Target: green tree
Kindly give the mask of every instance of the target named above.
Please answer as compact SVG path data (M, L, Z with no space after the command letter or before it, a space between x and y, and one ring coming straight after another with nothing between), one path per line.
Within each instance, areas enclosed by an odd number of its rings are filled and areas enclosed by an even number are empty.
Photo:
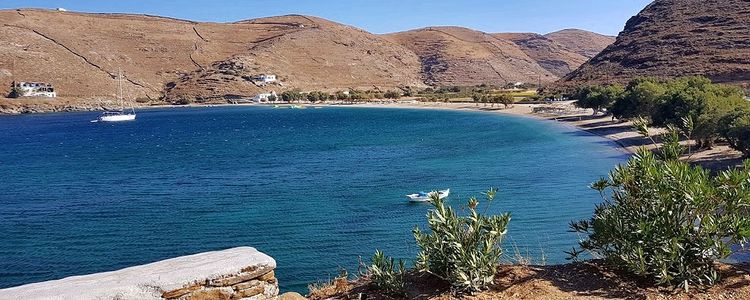
M576 102L576 106L583 108L589 108L594 110L594 114L596 114L610 108L624 93L624 89L619 86L590 86L581 88L574 96L579 100Z
M631 81L626 87L623 97L616 100L611 109L612 114L619 119L627 119L639 117L650 117L653 112L655 107L659 104L663 96L666 92L666 88L664 84L653 78L639 78Z
M314 91L313 92L309 92L306 96L307 100L310 102L317 102L320 100L319 97L319 93Z
M305 97L299 89L294 89L292 90L283 92L281 95L281 99L286 102L300 101L304 99Z
M505 108L507 108L515 103L515 99L514 98L511 94L504 93L499 95L496 101L499 103L503 104Z
M750 156L750 109L743 108L727 114L720 119L719 124L719 130L722 136L729 144L732 148L741 152L746 156Z
M482 102L482 98L484 97L484 94L479 93L475 93L473 94L472 95L472 99L476 106L479 106L479 103Z
M397 91L388 91L384 93L384 97L388 99L397 99L401 98L401 93Z
M367 99L366 95L362 91L356 90L350 90L349 93L349 99L355 102L360 101Z
M687 77L666 83L667 91L660 102L653 111L651 118L654 124L658 126L674 125L681 126L682 122L686 117L695 120L695 131L693 137L699 147L711 147L716 139L720 138L719 121L722 117L738 108L750 108L750 103L743 98L742 91L736 88L714 84L708 79L704 77Z
M344 91L337 91L336 93L335 91L334 98L336 100L349 100L349 95Z

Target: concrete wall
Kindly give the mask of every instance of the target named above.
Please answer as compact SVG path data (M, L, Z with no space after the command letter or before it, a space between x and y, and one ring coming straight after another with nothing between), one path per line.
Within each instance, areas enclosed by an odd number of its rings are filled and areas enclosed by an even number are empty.
M275 260L251 247L241 247L220 251L209 252L180 257L115 271L81 276L74 276L58 280L36 283L0 290L0 299L164 299L196 300L207 299L243 299L262 300L275 298L278 294L278 284L273 271L276 266Z

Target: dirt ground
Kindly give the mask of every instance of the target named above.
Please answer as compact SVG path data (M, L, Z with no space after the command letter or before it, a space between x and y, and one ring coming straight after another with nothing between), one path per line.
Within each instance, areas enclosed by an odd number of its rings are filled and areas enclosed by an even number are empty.
M322 292L310 294L309 299L422 299L438 300L461 299L483 300L494 299L544 299L551 300L574 299L691 299L750 299L750 277L748 265L735 266L722 264L718 266L723 279L720 284L706 289L694 288L687 292L675 289L650 287L646 284L629 279L625 275L609 270L598 261L549 266L516 266L506 265L498 267L498 271L494 285L487 291L471 295L456 296L451 294L448 286L436 279L428 275L410 274L407 278L407 294L403 296L382 295L364 279L354 282L338 282L337 286Z

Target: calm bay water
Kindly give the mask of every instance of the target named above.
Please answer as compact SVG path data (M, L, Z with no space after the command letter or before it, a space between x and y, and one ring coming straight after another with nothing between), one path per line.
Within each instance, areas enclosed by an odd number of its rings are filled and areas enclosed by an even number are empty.
M628 156L607 140L551 122L488 113L398 109L331 108L296 110L257 107L208 108L149 110L140 112L136 122L117 124L90 123L96 112L0 117L0 270L0 288L82 274L107 271L193 253L250 245L276 258L281 289L305 292L308 283L333 278L342 266L356 273L358 255L368 259L377 248L399 258L413 258L417 251L410 231L415 225L424 226L428 205L407 204L403 195L423 190L452 188L451 203L463 203L469 197L496 185L501 190L491 212L511 211L510 235L505 244L509 255L516 249L538 262L565 263L563 251L575 245L578 236L567 232L568 221L589 217L600 197L586 187Z

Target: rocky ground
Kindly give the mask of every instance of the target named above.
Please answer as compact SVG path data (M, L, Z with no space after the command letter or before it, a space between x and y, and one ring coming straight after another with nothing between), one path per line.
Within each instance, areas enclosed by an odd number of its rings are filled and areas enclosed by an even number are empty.
M702 289L696 288L689 291L652 287L645 283L633 280L622 274L611 270L598 261L546 266L502 265L498 267L498 272L494 283L489 290L472 295L454 296L447 285L432 277L413 273L407 276L407 290L405 295L398 296L382 294L365 278L354 281L339 280L324 289L314 290L308 298L313 299L427 299L444 300L461 298L481 300L498 299L543 299L552 300L575 299L585 300L594 299L717 299L750 299L750 274L747 266L720 265L719 269L724 280L716 286Z

